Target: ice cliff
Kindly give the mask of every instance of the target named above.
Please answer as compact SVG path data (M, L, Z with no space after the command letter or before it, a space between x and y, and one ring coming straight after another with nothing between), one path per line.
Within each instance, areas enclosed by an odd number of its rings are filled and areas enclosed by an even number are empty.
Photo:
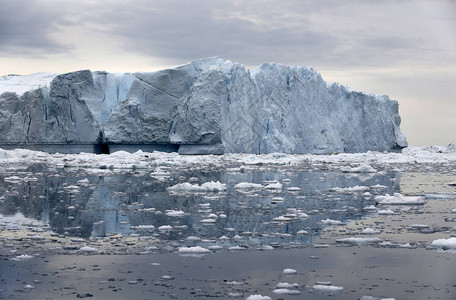
M218 58L209 58L195 61L170 69L153 72L114 74L84 70L55 76L49 84L38 88L20 76L0 76L0 144L17 144L30 145L34 143L77 144L139 145L168 144L179 145L180 153L218 153L229 152L252 153L269 153L273 152L298 153L364 152L369 150L386 151L407 146L406 140L400 130L400 118L398 112L398 103L385 96L377 96L351 91L338 84L328 85L316 71L300 66L293 67L272 63L263 64L251 72L242 65ZM21 94L28 87L33 89ZM46 73L46 79L50 81L50 75Z

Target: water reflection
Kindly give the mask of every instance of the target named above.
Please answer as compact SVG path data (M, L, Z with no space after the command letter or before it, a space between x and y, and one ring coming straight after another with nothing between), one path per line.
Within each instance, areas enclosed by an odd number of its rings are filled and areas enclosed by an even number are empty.
M375 203L364 191L356 192L333 191L334 187L368 186L370 194L381 194L399 192L399 175L393 172L354 176L337 172L208 172L190 173L168 169L160 171L167 176L152 177L149 173L132 172L119 174L99 175L64 169L59 170L35 167L25 171L0 175L0 215L10 217L20 213L30 219L39 220L53 231L62 235L82 237L102 237L116 234L146 236L165 241L182 241L188 246L216 243L222 246L253 244L281 245L295 243L301 244L312 242L322 229L321 221L327 218L344 222L360 218L367 213L363 208ZM181 182L202 183L211 181L218 181L226 184L227 190L223 192L170 194L166 188ZM265 184L276 180L284 185L282 189L268 190L261 188L246 190L238 190L233 187L241 182Z

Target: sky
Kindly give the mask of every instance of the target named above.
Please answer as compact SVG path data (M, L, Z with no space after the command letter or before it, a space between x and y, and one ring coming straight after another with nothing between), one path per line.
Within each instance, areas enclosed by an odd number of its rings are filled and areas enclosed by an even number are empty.
M247 1L229 0L121 0L77 0L0 0L0 75L45 72L61 73L85 69L119 72L152 71L183 64L195 59L216 56L242 64L252 69L264 62L274 62L290 65L302 65L316 69L326 81L338 82L358 91L389 95L391 99L399 101L402 120L401 128L410 145L447 145L456 142L456 0L251 0Z

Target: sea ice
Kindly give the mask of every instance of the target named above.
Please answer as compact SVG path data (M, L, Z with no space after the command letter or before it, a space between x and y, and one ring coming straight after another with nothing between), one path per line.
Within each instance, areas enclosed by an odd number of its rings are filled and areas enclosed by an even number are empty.
M440 239L434 240L431 244L431 246L433 246L437 248L448 249L456 249L456 237L450 237L452 238L444 239Z
M384 196L377 196L373 199L379 204L394 205L423 205L425 202L423 198L419 196L414 197L410 196L403 196L399 193L394 193L393 197L388 194Z

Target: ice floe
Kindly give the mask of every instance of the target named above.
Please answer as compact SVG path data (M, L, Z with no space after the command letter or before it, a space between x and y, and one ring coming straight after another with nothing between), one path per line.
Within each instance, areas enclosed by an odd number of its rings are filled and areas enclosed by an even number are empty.
M384 196L377 196L373 199L379 204L394 205L421 205L425 204L425 202L423 198L419 196L404 196L399 193L394 193L392 196L388 194Z

